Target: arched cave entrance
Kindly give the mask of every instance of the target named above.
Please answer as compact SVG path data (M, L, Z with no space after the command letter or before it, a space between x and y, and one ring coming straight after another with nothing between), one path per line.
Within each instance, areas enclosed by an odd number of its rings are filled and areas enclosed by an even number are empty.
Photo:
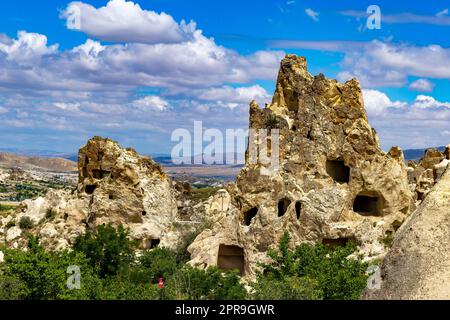
M147 239L143 241L143 245L144 249L153 249L158 247L160 243L160 239Z
M330 177L332 177L334 181L338 182L339 183L347 183L349 182L350 174L350 168L344 164L344 161L340 160L327 160L326 163L326 171Z
M243 276L245 272L245 262L244 251L242 247L231 245L225 245L221 244L219 247L218 257L217 264L218 268L225 270L233 270L235 269L239 270L241 276Z
M278 203L278 217L283 217L286 212L288 208L292 201L286 198L282 198Z
M361 215L366 216L382 216L384 202L381 196L375 193L360 193L355 197L353 205L353 211Z
M258 209L259 208L255 207L251 209L245 212L244 211L243 221L244 225L249 226L251 223L253 219L256 215L258 211Z

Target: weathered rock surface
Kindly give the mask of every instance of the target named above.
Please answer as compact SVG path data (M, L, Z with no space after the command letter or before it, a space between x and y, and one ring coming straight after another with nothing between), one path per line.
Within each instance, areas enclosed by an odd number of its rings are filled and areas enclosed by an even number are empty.
M414 193L414 199L417 205L426 198L431 189L439 180L450 162L449 153L449 147L447 147L443 154L438 150L434 148L427 149L418 163L415 163L411 161L408 164L408 177L410 188Z
M379 258L385 255L387 248L380 242L384 237L395 232L408 215L413 193L409 189L406 168L401 150L395 147L387 154L381 150L376 132L370 127L364 107L360 86L355 79L342 84L326 78L321 74L315 77L308 73L305 58L289 55L282 60L275 93L271 104L262 109L253 101L250 107L250 129L279 129L280 135L279 152L280 165L278 171L260 163L252 164L247 156L246 165L239 175L235 185L229 188L232 198L232 204L228 209L225 216L216 223L213 228L202 233L189 248L193 265L201 266L218 265L225 268L234 267L249 276L255 275L257 263L267 259L266 252L269 247L275 245L285 230L290 232L295 244L305 241L319 241L332 245L341 245L352 239L360 243L360 251L369 259Z
M176 220L177 212L177 206L171 180L164 173L159 165L149 158L140 156L132 149L122 149L117 142L99 137L93 137L79 152L78 168L79 172L79 181L77 190L73 192L67 191L51 191L45 196L32 201L28 200L24 202L24 210L14 217L16 223L25 216L30 218L35 226L30 232L40 235L45 245L50 248L59 249L69 246L78 235L97 225L111 223L115 225L121 225L130 229L132 237L139 240L142 248L152 247L164 241L164 237L172 222ZM16 242L20 245L24 245L25 239L20 238L20 228L14 227L8 230L6 234L6 241L11 245ZM4 227L12 217L1 221Z
M393 244L381 267L381 290L366 290L363 298L370 299L450 299L450 215L449 211L450 203L450 170L446 170L439 182L434 186L418 208L401 227L396 234Z

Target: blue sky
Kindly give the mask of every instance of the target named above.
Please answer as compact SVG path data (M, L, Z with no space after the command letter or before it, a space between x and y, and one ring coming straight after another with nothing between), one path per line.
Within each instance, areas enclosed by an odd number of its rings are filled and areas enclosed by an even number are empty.
M280 59L288 52L306 56L311 74L323 73L342 82L356 76L361 84L370 121L379 133L383 149L399 144L403 149L450 144L450 2L441 0L429 1L425 6L423 1L321 1L314 0L238 1L121 0L103 1L18 1L3 1L0 20L0 148L41 149L74 152L92 135L108 136L146 153L168 153L175 143L170 141L171 132L178 127L192 129L193 121L203 119L205 127L228 128L247 128L248 104L254 98L262 105L270 102ZM377 4L381 10L381 30L366 28L367 6ZM79 25L71 25L70 17L74 10L80 15Z

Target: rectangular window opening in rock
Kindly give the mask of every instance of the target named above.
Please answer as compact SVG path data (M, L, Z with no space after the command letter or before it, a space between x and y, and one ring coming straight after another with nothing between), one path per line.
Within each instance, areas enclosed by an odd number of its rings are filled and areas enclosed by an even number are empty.
M353 211L361 215L366 216L381 216L382 214L381 205L381 201L378 196L373 196L360 194L356 196L356 197L353 204Z
M218 268L225 270L238 270L242 277L245 273L245 260L244 251L242 247L231 245L225 245L221 244L219 247L218 257L217 264Z

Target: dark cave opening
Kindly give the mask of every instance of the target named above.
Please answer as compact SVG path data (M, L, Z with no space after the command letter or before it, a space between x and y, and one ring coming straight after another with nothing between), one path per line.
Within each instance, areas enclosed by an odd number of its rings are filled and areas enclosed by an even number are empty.
M232 245L225 245L221 244L219 247L218 257L217 264L218 268L225 270L232 270L236 269L239 270L241 277L245 272L244 268L245 264L244 250L241 247Z
M278 217L283 217L286 212L288 207L291 203L290 199L284 198L278 202Z
M349 182L350 174L350 168L344 164L344 161L340 160L327 160L326 163L326 171L330 177L332 177L334 181L338 182L339 183L347 183Z
M356 197L353 204L353 211L365 216L381 216L382 214L381 205L381 201L379 197L378 196L366 195L364 194L360 194L356 196Z
M251 224L252 220L256 215L258 211L258 209L259 208L255 207L249 210L244 213L244 217L243 223L247 226L249 226Z

